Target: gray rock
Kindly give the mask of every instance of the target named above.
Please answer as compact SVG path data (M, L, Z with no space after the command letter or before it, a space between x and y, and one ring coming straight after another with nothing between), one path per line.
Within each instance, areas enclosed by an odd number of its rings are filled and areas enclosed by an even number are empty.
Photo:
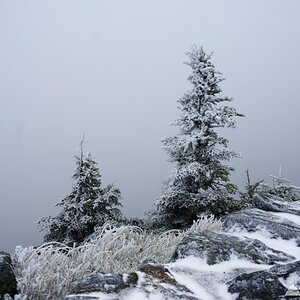
M190 300L195 300L200 299L193 295L193 294L189 289L182 285L177 282L166 267L162 265L156 264L144 264L138 269L139 273L144 273L140 276L142 276L142 284L136 285L138 278L137 273L131 273L125 276L124 286L129 287L131 286L136 288L135 292L136 291L141 293L141 295L137 296L140 299L146 299L153 292L159 292L162 296L163 299L181 300L181 299ZM90 294L75 294L66 296L63 300L91 300L102 299L102 296L97 297ZM109 295L109 299L116 300L122 299L128 295L128 291L116 290L115 293ZM101 290L102 293L107 291ZM104 274L100 274L101 276L106 275Z
M270 268L269 272L273 274L281 277L285 277L290 275L291 273L298 272L300 276L300 261L296 261L291 263L285 264L276 265L271 268Z
M300 201L287 201L284 199L274 195L264 194L266 195L260 194L255 194L253 201L253 205L257 208L265 211L278 212L291 213L296 215L300 215Z
M248 274L243 274L235 278L233 281L229 282L229 286L228 290L231 294L238 293L239 295L237 299L240 300L244 299L253 300L261 299L268 300L274 300L281 299L285 294L287 290L280 282L276 276L266 271L259 271Z
M124 281L124 276L120 274L108 274L98 273L91 275L87 276L76 283L74 290L74 294L87 293L95 292L112 293L117 292L136 283L138 279L136 273L132 273L127 276L126 281Z
M278 277L285 280L289 277L291 276L296 281L292 282L297 286L300 286L300 261L295 261L297 262L294 262L286 264L282 264L274 266L269 270L270 273L277 276Z
M265 229L270 232L271 236L275 238L280 238L288 240L291 239L296 239L298 245L300 245L300 226L292 222L283 219L271 213L258 209L248 209L232 214L224 218L224 227L223 225L225 231L238 231L245 230L249 232L254 232L260 229Z
M208 264L210 265L229 260L233 254L240 259L246 259L253 262L258 263L274 264L276 262L288 262L294 259L294 257L282 252L270 248L260 241L255 239L245 238L247 237L242 238L225 233L209 232L198 234L192 234L184 238L180 243L175 251L173 258L174 260L192 255L198 257L206 259Z
M12 267L12 263L10 255L6 252L0 251L0 300L4 299L4 294L8 294L12 297L17 294L17 284L15 276Z

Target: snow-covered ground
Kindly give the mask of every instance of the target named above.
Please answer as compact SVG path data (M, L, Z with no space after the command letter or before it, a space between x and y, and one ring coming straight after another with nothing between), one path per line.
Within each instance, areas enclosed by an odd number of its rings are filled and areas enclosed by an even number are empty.
M170 272L175 278L177 282L185 286L192 291L197 298L205 300L213 300L218 299L231 300L236 298L235 295L228 293L226 284L225 283L233 279L241 273L246 271L265 270L270 267L266 265L257 265L245 260L240 260L233 256L231 260L213 265L208 265L205 260L190 256L179 260L174 263L168 265Z
M258 264L245 260L238 259L236 256L232 255L231 259L214 265L208 265L205 259L190 256L165 265L169 271L171 276L181 285L186 287L191 293L187 293L181 299L223 300L235 300L238 294L229 294L226 283L242 273L249 273L254 271L270 269L271 265ZM245 230L237 230L236 228L229 233L236 236L257 239L261 241L271 248L285 252L295 257L295 260L300 260L300 249L297 245L295 240L284 240L280 238L275 239L271 237L271 234L263 228L255 232L248 232ZM118 295L118 299L127 300L140 300L144 299L157 300L175 299L169 297L162 291L147 284L147 279L139 272L139 280L136 287L131 289L125 290ZM283 220L286 219L300 226L300 216L284 213L272 213ZM116 295L111 294L109 295L101 293L93 293L88 295L96 297L100 300L114 300ZM292 284L300 280L300 278L291 276L284 280L280 280L282 284L288 288ZM165 288L170 289L175 288L164 283ZM187 298L192 295L195 298Z
M276 212L272 213L272 214L282 218L285 219L286 219L294 223L295 223L300 226L300 216L292 214L286 213L274 213Z

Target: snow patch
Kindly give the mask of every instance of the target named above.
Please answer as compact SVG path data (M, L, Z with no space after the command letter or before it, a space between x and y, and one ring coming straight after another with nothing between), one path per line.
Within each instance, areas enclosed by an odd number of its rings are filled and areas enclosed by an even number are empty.
M289 276L290 277L285 278L281 277L278 277L279 281L286 287L290 289L290 286L294 285L296 283L300 283L300 276L298 274L294 273Z
M157 292L147 294L143 291L138 289L134 289L133 291L124 298L122 299L127 300L140 300L144 299L155 300L166 300L166 298L161 293Z
M204 272L210 272L221 273L230 272L239 269L262 270L266 270L270 268L270 266L265 264L256 264L247 260L238 259L235 255L232 255L230 260L221 262L217 264L212 265L208 265L205 259L197 258L199 257L190 256L178 260L166 266L175 267L181 267L197 271Z
M281 238L272 238L270 233L269 232L265 230L261 230L254 232L249 232L245 230L244 231L236 232L231 232L231 234L235 235L240 237L242 235L249 238L253 239L257 239L264 243L267 246L273 249L284 252L293 256L297 259L300 259L300 249L297 245L297 243L295 239L285 240Z
M200 299L207 300L215 300L215 297L208 293L205 288L200 285L194 278L195 277L185 275L185 274L180 273L172 272L172 274L175 278L176 281L180 284L187 287L188 289L194 293L194 295Z
M272 213L272 214L281 218L287 219L288 220L298 225L299 227L300 225L300 216L288 213L274 213L276 212Z
M200 299L207 300L213 299L214 300L235 300L238 296L235 294L230 294L227 289L226 283L242 273L248 273L260 270L268 270L271 266L262 264L258 264L245 260L238 259L236 256L232 255L230 260L222 262L212 265L208 265L205 259L202 259L198 257L189 256L178 260L167 265L167 267L178 283L185 286L193 292L195 296Z

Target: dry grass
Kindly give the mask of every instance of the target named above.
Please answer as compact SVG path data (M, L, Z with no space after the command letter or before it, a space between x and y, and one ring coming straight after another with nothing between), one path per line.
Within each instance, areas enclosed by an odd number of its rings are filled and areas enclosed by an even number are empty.
M47 243L37 248L31 247L22 248L18 247L15 254L15 267L17 275L18 285L22 299L43 299L43 300L60 298L72 292L75 282L86 275L99 272L110 273L127 273L136 270L142 261L146 259L152 259L160 263L165 263L169 261L177 246L184 236L190 233L194 233L212 230L219 230L223 227L221 221L215 219L212 217L203 217L198 220L189 229L184 231L174 230L158 234L145 231L138 227L132 226L124 226L117 228L106 224L93 239L78 247L68 247L59 243Z

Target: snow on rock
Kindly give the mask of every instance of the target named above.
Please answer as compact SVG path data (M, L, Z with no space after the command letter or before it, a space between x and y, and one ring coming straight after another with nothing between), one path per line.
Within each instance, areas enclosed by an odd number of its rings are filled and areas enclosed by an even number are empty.
M287 201L284 199L280 197L273 195L265 195L255 194L254 200L253 203L256 208L267 211L278 212L291 213L300 216L300 201Z
M233 294L238 293L239 295L237 299L246 299L250 300L258 299L271 300L278 299L286 293L287 289L288 288L284 287L276 276L266 271L260 271L247 274L243 274L235 278L230 284L228 291Z
M189 235L182 240L175 251L173 258L174 259L190 256L190 255L206 259L208 264L210 265L229 260L233 255L240 259L246 259L252 262L259 263L273 264L276 262L287 262L296 258L285 253L268 247L259 240L236 236L224 233L212 232L205 232L200 234L193 234Z
M130 286L131 284L135 284L138 280L136 273L132 273L125 277L125 282L124 280L124 276L120 274L106 274L99 273L91 275L85 277L79 281L77 283L74 289L74 293L85 293L90 292L99 291L107 293L117 292L120 290Z
M300 261L295 262L283 265L278 265L273 267L268 271L271 273L276 275L284 286L289 287L296 284L299 288L300 286Z
M137 271L138 280L133 288L122 289L119 293L112 293L106 294L102 292L96 292L85 294L65 296L65 300L87 300L91 299L108 300L140 300L144 299L157 300L181 300L179 299L195 300L200 299L193 295L193 293L186 287L180 284L176 281L168 270L168 269L160 265L145 265L140 268L144 271ZM86 298L88 297L94 297L92 298Z
M258 209L247 209L242 211L232 214L226 217L224 221L224 227L225 231L232 233L233 232L240 232L244 231L249 232L255 232L259 230L264 230L268 232L271 238L281 238L285 240L295 239L300 246L300 226L288 220L268 212Z
M142 265L135 273L137 277L136 283L117 292L103 293L103 289L98 292L69 296L64 299L69 300L141 300L145 299L156 300L186 299L193 300L219 300L260 299L269 300L282 299L290 286L295 285L299 290L300 284L300 223L299 214L292 214L285 212L269 212L258 209L249 209L231 214L224 219L224 232L217 232L209 231L198 233L191 233L180 242L173 256L172 262L161 265L151 261ZM127 281L128 275L121 275L122 280Z
M237 276L246 272L252 272L258 270L266 270L270 267L268 265L258 264L245 260L239 259L233 256L227 261L221 262L210 266L205 259L192 256L189 256L182 259L180 259L172 263L168 264L168 269L177 281L181 284L189 288L198 298L207 300L211 299L222 300L231 300L236 298L235 295L230 294L227 289L227 283L237 277Z
M273 213L273 215L280 217L284 219L286 219L298 225L299 227L300 225L300 215L296 215L288 213Z

